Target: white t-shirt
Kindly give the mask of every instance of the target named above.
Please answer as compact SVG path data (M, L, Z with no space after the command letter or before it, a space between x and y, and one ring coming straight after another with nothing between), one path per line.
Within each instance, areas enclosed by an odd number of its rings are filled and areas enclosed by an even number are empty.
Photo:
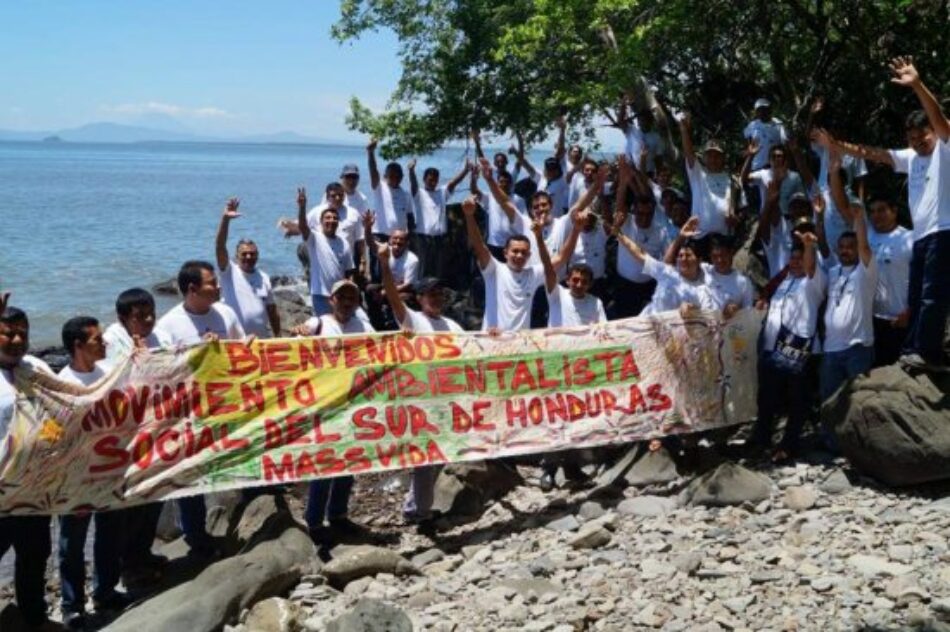
M663 153L665 146L661 136L654 130L644 132L640 127L639 121L635 118L630 121L625 132L625 153L629 161L639 169L641 147L646 146L647 152L645 171L651 173L655 171L655 158Z
M409 195L402 187L392 188L385 182L381 180L378 187L373 190L375 208L373 209L376 214L375 219L374 232L388 235L397 230L408 230L408 216L412 211L412 201Z
M584 196L591 185L587 183L582 173L577 172L573 178L569 186L568 209L573 208L574 205Z
M778 287L770 302L764 329L763 350L768 351L774 350L778 334L783 324L797 336L808 338L815 334L819 308L824 299L825 283L825 276L819 265L816 269L814 276L795 277L788 275Z
M538 191L545 191L551 196L552 202L552 210L551 212L554 217L559 217L564 215L569 207L569 190L567 182L563 176L554 180L550 181L545 177L538 173L531 177L537 184Z
M588 294L582 299L575 298L567 288L557 284L553 292L548 292L549 317L548 322L548 327L568 327L593 324L593 323L606 322L606 315L601 300L595 296Z
M375 330L367 320L361 318L356 314L352 315L345 323L341 323L331 314L326 314L318 317L311 317L304 323L313 336L332 337L355 334L373 333Z
M670 231L669 224L661 219L662 212L655 211L651 224L648 228L640 228L636 223L633 214L628 215L621 229L624 234L638 245L647 254L655 259L662 260L668 247L675 237ZM653 280L650 276L644 273L642 264L621 244L618 248L617 263L618 274L625 279L637 283L645 283Z
M748 278L734 269L727 275L719 274L711 264L701 263L702 267L715 308L720 310L729 304L734 304L742 308L751 307L753 302L753 287Z
M908 173L908 190L909 204L913 225L913 236L915 242L933 233L950 230L950 140L938 140L931 156L920 156L911 148L890 151L896 173Z
M691 215L699 217L699 230L698 237L703 237L712 233L719 233L725 235L729 233L726 219L732 207L733 189L731 176L727 172L709 173L698 161L694 159L692 168L687 160L686 169L692 193L692 204Z
M657 287L650 304L645 308L641 315L654 314L679 308L684 302L706 310L712 310L716 308L712 293L707 284L704 270L700 267L700 274L696 280L691 281L683 278L675 267L649 256L644 260L643 271L657 281Z
M249 275L233 262L229 262L228 266L220 272L219 277L221 292L221 300L235 311L246 334L254 334L259 338L267 338L271 336L267 311L267 306L274 304L272 285L268 275L257 268Z
M568 264L586 264L593 270L593 280L604 278L606 271L606 246L608 238L599 221L591 230L581 230L573 253Z
M805 193L805 188L802 180L800 176L797 172L789 170L782 182L779 189L779 208L780 212L783 216L788 214L788 207L791 196L795 193ZM759 212L761 213L765 206L768 188L774 177L773 170L769 168L755 171L749 174L749 181L758 185L760 193L760 207Z
M780 216L777 224L769 227L770 233L770 237L768 243L763 243L763 249L766 256L770 277L774 277L777 274L788 264L791 254L793 231L792 232L788 221L784 216Z
M755 118L747 124L743 134L746 139L755 139L759 144L759 150L753 158L751 167L755 170L763 168L769 161L769 155L771 148L775 145L787 142L787 135L783 124L775 118L768 122L764 122L757 118Z
M103 362L111 366L120 358L131 354L134 347L134 341L121 323L113 323L107 327L103 334L103 339L106 344L106 358ZM169 342L163 338L162 332L153 327L152 333L144 340L146 348L153 349L170 346Z
M75 370L69 365L63 368L57 375L64 381L83 386L90 386L106 375L107 372L100 363L96 363L92 371L88 372L80 372Z
M518 331L530 328L530 317L533 298L537 289L543 285L545 279L542 265L527 265L520 271L514 271L506 264L502 264L490 258L487 265L481 270L485 283L485 306L482 330L485 331L493 327L506 331Z
M487 243L492 246L497 247L503 247L510 236L515 233L507 216L499 203L495 200L494 196L489 194L487 206L488 224L488 230ZM509 197L511 201L522 215L527 215L526 205L525 200L516 194L512 193Z
M306 244L310 261L310 295L330 296L332 287L336 282L344 278L347 271L355 267L352 252L346 240L337 235L328 237L320 230L311 232Z
M400 323L403 330L418 333L451 332L456 333L460 333L464 331L462 327L455 321L444 316L433 318L420 311L411 310L407 308L405 319Z
M569 236L573 223L569 215L554 218L542 228L542 235L549 254L552 258L561 251ZM511 224L513 232L523 234L530 242L530 256L527 265L542 265L535 234L531 229L531 222L526 215L518 214Z
M16 389L14 383L13 371L8 369L0 368L0 462L5 457L7 443L6 439L13 416L16 399ZM52 370L45 362L32 355L25 355L17 366L17 370L31 372L41 371L53 376Z
M414 199L415 218L416 222L415 233L432 236L444 235L447 231L446 203L452 197L447 185L443 185L431 191L422 186L418 189Z
M876 261L878 273L878 281L874 301L874 316L886 319L894 319L907 309L910 267L912 257L913 239L911 231L898 225L894 230L888 233L878 233L872 229L868 229L868 240Z
M827 149L817 143L813 143L809 146L817 155L819 159L819 172L817 178L817 185L823 191L829 188L829 171L830 159ZM867 175L867 170L865 160L846 154L841 156L842 168L846 171L847 184L851 184L856 179Z
M245 333L235 312L224 303L218 302L211 305L209 311L204 314L193 314L184 309L184 303L180 303L159 319L155 327L155 333L161 339L167 340L169 345L175 347L193 345L203 341L203 336L208 333L213 333L223 340L239 340L245 338Z
M363 239L363 233L362 218L365 214L365 210L361 212L355 207L345 205L338 210L339 222L336 233L346 240L351 250L355 251L355 246L358 241ZM324 202L309 211L307 215L308 225L313 232L322 232L321 219L322 212L330 206Z
M824 352L843 351L855 345L872 346L874 341L873 328L873 303L877 287L877 266L873 256L868 267L859 261L855 266L834 265L828 273L828 298L824 317L825 329Z
M419 261L416 255L407 249L406 249L400 257L392 257L390 260L390 267L394 279L397 285L402 285L406 283L413 284L418 280L419 265Z

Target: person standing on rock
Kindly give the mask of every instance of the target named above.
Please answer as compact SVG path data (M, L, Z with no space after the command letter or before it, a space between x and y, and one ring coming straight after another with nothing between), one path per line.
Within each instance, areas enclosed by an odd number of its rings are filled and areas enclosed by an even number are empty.
M391 247L385 244L377 245L377 252L382 278L383 287L395 318L403 331L426 334L440 332L463 333L463 329L457 322L442 315L446 297L446 289L440 279L433 277L426 277L416 282L413 289L422 311L416 311L407 307L402 297L401 290L391 268ZM413 468L411 483L403 504L403 515L408 522L416 523L423 527L427 526L432 517L432 506L434 495L434 488L441 466L436 465Z
M875 357L874 366L885 366L897 362L903 342L907 335L907 326L910 313L907 300L913 244L913 233L897 223L897 210L890 200L878 198L871 200L869 217L871 225L868 236L869 244L874 252L878 270L878 284L874 301L874 323Z
M184 263L179 271L177 280L179 291L185 299L161 318L156 325L156 333L172 347L192 346L206 341L229 340L240 340L246 337L238 316L230 307L220 301L220 290L213 265L205 261L192 260ZM178 499L180 525L186 542L190 549L189 554L198 558L208 559L218 555L218 551L211 536L206 532L206 508L203 494Z
M365 535L365 528L348 519L348 504L355 477L350 475L320 479L310 482L305 517L311 538L318 546L327 546L341 540ZM330 301L331 313L312 317L302 324L291 329L294 334L304 336L336 337L357 334L367 334L375 331L368 322L357 316L360 300L359 287L349 279L341 279L335 283L331 289Z
M85 607L86 601L85 587L86 577L84 550L90 522L95 519L93 578L93 603L97 611L119 611L132 603L128 595L116 589L120 579L121 563L125 533L125 512L120 510L63 515L59 519L58 568L61 580L63 623L70 630L85 629L86 617ZM106 346L99 323L94 317L80 316L71 319L64 324L62 331L62 342L70 357L70 363L57 374L63 381L89 388L107 374L101 363L106 358Z
M900 360L904 367L943 371L947 369L943 356L943 343L947 317L950 312L950 231L950 122L942 110L939 102L923 82L910 57L898 57L891 61L892 83L912 89L923 109L910 113L904 124L908 148L889 150L836 140L825 130L815 130L815 141L825 148L834 147L846 154L891 166L896 172L908 174L908 197L913 226L913 253L911 262L908 301L910 311L907 335Z
M410 218L413 214L413 204L411 196L402 188L403 170L400 164L396 162L388 163L381 178L378 168L375 152L378 142L374 137L366 147L372 192L372 209L376 212L375 237L376 241L387 242L392 231L401 230L413 233L415 227L410 224ZM371 279L379 280L378 266L374 263L371 267ZM366 244L371 259L375 259L375 251ZM413 222L418 220L413 215Z
M310 265L310 289L313 311L316 316L326 315L332 312L330 297L330 289L342 279L351 278L355 270L352 254L348 242L337 234L340 222L338 211L330 205L320 212L320 230L312 230L306 216L307 196L305 188L298 188L297 204L298 208L298 222L301 237L307 248Z
M448 222L446 204L458 186L469 172L469 163L465 164L459 173L443 186L439 186L439 171L431 166L423 171L423 185L420 189L415 170L417 160L413 159L408 164L410 190L414 206L414 216L416 220L414 248L419 258L421 276L431 276L439 278L443 277L447 243Z
M818 237L810 232L796 232L788 264L788 272L769 302L762 300L756 305L760 309L768 309L761 335L761 353L759 359L758 411L753 440L754 445L767 449L771 446L774 419L782 403L788 403L788 417L783 438L772 456L774 461L785 461L797 454L801 432L808 411L807 386L805 371L815 339L820 305L825 297L825 275L818 263L817 248Z
M12 547L15 554L14 582L17 606L27 624L37 630L61 629L48 621L47 614L45 570L51 551L50 516L20 516L0 515L0 559ZM4 458L8 443L7 437L19 395L14 378L19 374L41 372L52 375L52 371L45 362L27 353L29 346L29 321L25 312L8 304L8 294L0 294L0 459Z
M240 216L238 209L240 202L237 198L229 198L221 218L216 238L216 260L220 274L221 295L223 302L234 310L246 334L252 335L262 339L280 335L281 328L279 314L274 299L270 276L257 268L259 254L257 245L251 240L243 239L238 242L236 250L236 264L230 260L227 248L228 235L230 222Z

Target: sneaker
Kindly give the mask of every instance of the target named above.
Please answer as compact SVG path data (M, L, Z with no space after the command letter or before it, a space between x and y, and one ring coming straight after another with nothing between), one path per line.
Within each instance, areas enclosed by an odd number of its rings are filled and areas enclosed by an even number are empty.
M68 630L74 630L81 631L86 629L86 616L84 612L69 612L63 614L63 627Z
M96 611L122 611L133 603L132 598L125 592L114 591L102 597L93 597L93 603Z

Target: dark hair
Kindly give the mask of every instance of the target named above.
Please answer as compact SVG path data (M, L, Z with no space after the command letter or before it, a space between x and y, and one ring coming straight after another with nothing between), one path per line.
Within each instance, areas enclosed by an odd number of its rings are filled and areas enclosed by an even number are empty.
M567 272L569 276L576 272L580 273L588 278L588 280L593 280L594 275L593 270L590 266L584 263L573 263L568 267Z
M923 129L932 128L932 125L925 111L921 109L912 112L905 117L904 130L908 131L916 129Z
M7 325L11 325L21 323L26 324L29 328L29 321L26 313L22 309L8 305L0 315L0 323Z
M787 151L785 145L781 143L776 143L770 147L769 152L769 156L771 157L773 153L780 150L783 154L787 155Z
M62 339L63 345L71 357L74 355L76 343L87 343L89 336L86 329L99 326L99 322L96 318L88 316L78 316L68 320L63 326L62 331Z
M403 170L400 164L396 162L391 162L386 165L384 173L387 174L392 173L397 176L401 178L403 175Z
M598 162L589 156L584 158L581 162L582 166L589 164L594 165L595 169L599 167Z
M332 192L341 194L345 195L345 190L342 185L338 182L330 182L325 188L325 192L328 196Z
M504 157L507 163L508 159L507 155L503 152L498 152L494 154L493 159L493 160L497 160L498 156Z
M551 195L546 191L542 190L538 190L532 195L531 200L531 204L533 207L534 202L538 199L543 197L548 199L549 202L553 205L553 199Z
M506 170L499 170L496 176L496 180L499 180L504 177L508 179L509 181L513 181L513 178L511 173Z
M237 242L236 246L236 250L239 250L241 246L252 246L257 247L257 243L252 240L247 238L242 238Z
M734 240L729 236L718 233L712 233L710 236L710 249L717 248L727 249L733 251L735 247Z
M321 222L323 218L326 213L331 212L338 216L337 217L339 220L339 212L337 209L330 207L326 207L321 211L320 216L320 218Z
M182 265L179 271L177 279L179 290L183 297L187 295L189 287L193 285L200 286L202 279L202 270L206 270L210 272L214 273L214 268L210 262L199 260L189 260Z
M515 241L525 242L530 246L530 240L526 235L522 234L513 234L508 237L505 242L504 249L507 250L510 244Z
M155 302L151 293L144 289L135 287L121 292L116 299L115 306L116 313L119 318L124 318L130 316L134 307L149 307L154 310L155 308Z
M550 157L544 160L544 169L556 170L559 178L563 173L561 164L558 158Z
M689 238L680 246L680 251L685 250L691 250L698 258L700 251L700 244L698 240L693 238Z
M843 239L857 239L857 233L851 230L846 230L839 235L838 240L839 245Z
M440 174L439 170L433 167L429 167L424 170L423 175L423 179L428 178L431 174L438 178Z

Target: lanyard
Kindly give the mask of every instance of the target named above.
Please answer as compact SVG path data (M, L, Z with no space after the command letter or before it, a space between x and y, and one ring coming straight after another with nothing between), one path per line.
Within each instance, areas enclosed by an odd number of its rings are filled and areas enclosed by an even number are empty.
M837 295L834 306L839 307L851 278L857 268L856 264L844 278L844 282L842 283ZM843 266L839 268L836 283L844 276Z

